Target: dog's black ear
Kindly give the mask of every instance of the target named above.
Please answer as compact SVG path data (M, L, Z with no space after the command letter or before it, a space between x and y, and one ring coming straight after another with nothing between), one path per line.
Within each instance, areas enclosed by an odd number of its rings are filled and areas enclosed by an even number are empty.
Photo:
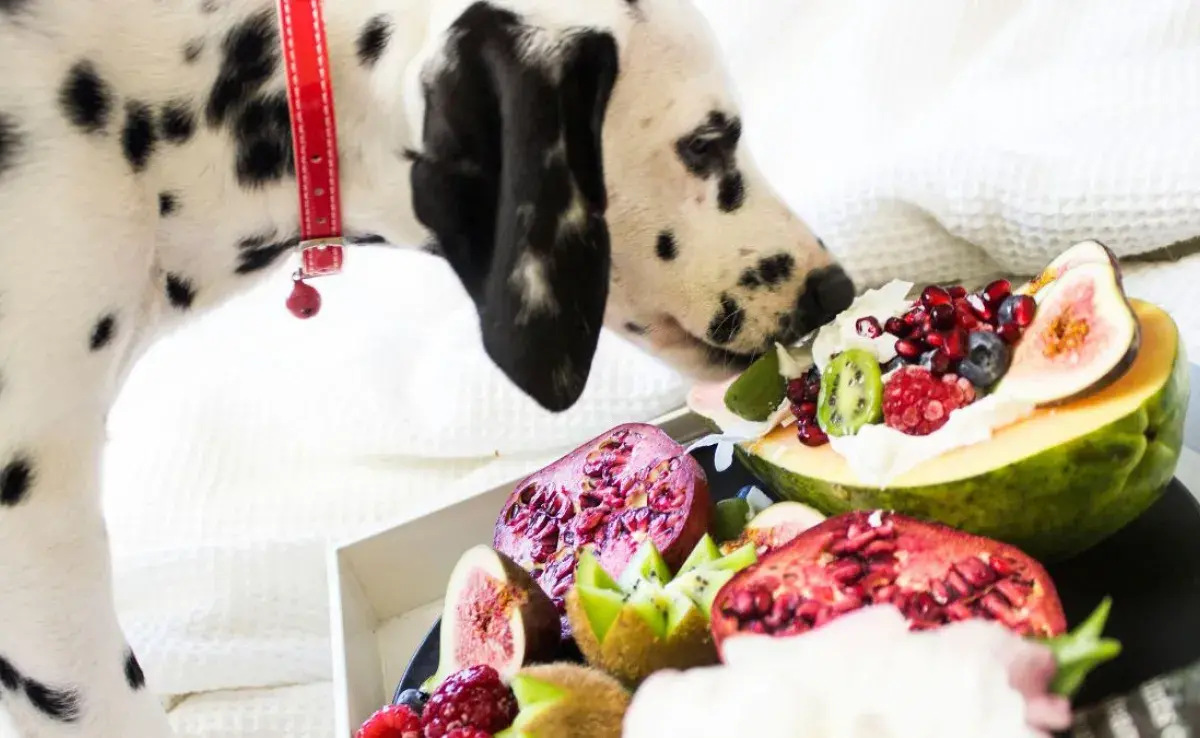
M422 152L412 154L413 207L478 307L485 349L493 361L524 392L551 412L569 409L579 398L590 372L609 292L610 250L602 156L602 125L619 64L615 41L610 34L585 30L551 40L513 14L479 2L461 15L448 33L445 56L426 68L423 78L425 109Z

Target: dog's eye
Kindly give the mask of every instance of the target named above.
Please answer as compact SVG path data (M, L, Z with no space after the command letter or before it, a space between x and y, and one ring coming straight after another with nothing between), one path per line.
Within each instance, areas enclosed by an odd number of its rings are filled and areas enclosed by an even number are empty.
M687 146L689 153L698 158L706 156L713 148L713 139L711 138L696 136L689 141Z

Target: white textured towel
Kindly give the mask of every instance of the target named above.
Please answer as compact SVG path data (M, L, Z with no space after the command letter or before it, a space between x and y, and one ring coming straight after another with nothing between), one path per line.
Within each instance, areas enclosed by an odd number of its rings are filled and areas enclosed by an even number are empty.
M684 389L678 378L611 335L604 338L593 378L577 410L550 418L518 394L487 361L479 345L473 310L444 264L417 253L354 252L345 276L322 285L326 305L319 320L296 322L283 309L287 275L157 346L137 368L113 415L105 481L122 617L154 688L169 696L181 735L211 738L329 738L332 711L324 550L328 541L444 504L518 474L615 423L652 417L682 404ZM864 284L901 276L915 281L969 277L1007 268L1030 273L1071 242L1096 237L1123 255L1141 254L1200 233L1200 5L1179 1L1010 0L878 2L700 0L715 21L742 92L748 143L782 192ZM1131 269L1130 291L1171 308L1195 356L1200 343L1200 318L1184 309L1200 280L1200 256L1172 264Z

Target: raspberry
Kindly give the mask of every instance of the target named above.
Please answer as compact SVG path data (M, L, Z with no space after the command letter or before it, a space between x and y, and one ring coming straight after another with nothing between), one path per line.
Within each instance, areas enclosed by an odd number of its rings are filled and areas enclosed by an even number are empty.
M519 709L515 697L494 668L486 665L479 665L462 670L448 677L431 695L424 709L422 720L426 738L449 738L456 728L475 728L486 733L497 733L511 725ZM473 734L466 734L472 738L480 738Z
M366 721L357 732L355 738L422 738L422 729L421 718L409 707L405 705L391 705L377 712Z
M946 423L951 412L975 401L975 390L969 381L951 373L936 378L925 368L909 366L899 369L890 376L884 387L883 400L883 412L886 425L907 434L921 436L931 434Z
M460 728L456 728L447 733L445 738L493 738L492 734L486 731L472 727L464 727Z

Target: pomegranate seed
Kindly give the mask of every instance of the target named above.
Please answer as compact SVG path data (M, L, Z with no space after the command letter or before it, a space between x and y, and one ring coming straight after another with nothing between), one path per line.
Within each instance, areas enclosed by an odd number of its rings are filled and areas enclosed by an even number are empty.
M921 324L926 316L925 309L918 307L909 311L903 315L903 320L911 326L916 326Z
M1023 328L1029 326L1034 320L1036 313L1036 302L1033 297L1026 295L1014 296L1015 303L1011 309L1013 320L1017 325Z
M968 310L956 311L956 324L961 328L968 330L973 330L978 323L978 321L974 314Z
M886 320L884 326L884 331L899 338L907 338L913 328L900 317L891 317Z
M948 303L934 305L930 310L930 314L932 327L938 330L944 330L953 326L955 322L955 309Z
M1020 327L1015 323L1006 323L996 328L996 332L1004 341L1007 345L1014 345L1020 340L1022 333Z
M974 588L956 571L952 569L948 574L945 582L950 589L958 594L956 596L966 596L974 593Z
M883 334L883 330L878 320L874 317L870 316L866 316L858 319L856 322L856 330L859 335L869 338L876 338Z
M1013 581L1007 579L1003 579L995 583L995 591L1001 595L1013 606L1019 608L1023 606L1026 600L1025 595Z
M1015 570L1010 562L1005 559L998 557L993 557L988 561L990 568L999 575L1003 577L1007 577L1013 574Z
M983 291L984 298L993 309L998 308L1001 302L1011 294L1011 283L1007 280L1001 279L992 282L985 287Z
M973 615L965 603L959 601L948 604L945 610L946 614L953 620L958 621L972 619Z
M935 285L930 285L924 289L919 300L924 306L929 307L948 304L951 302L951 296L949 292L943 288Z
M853 560L845 560L831 566L829 570L830 577L835 581L841 584L849 584L859 579L864 572L861 564Z
M949 371L951 364L950 357L942 349L935 349L928 352L922 356L922 365L926 367L934 376L941 376L945 374ZM928 418L935 421L938 418Z
M983 587L995 581L996 576L990 568L979 559L975 557L969 557L960 561L953 567L960 574L975 587Z
M970 294L965 299L976 317L982 321L990 323L993 319L994 313L991 307L987 303L984 297L978 294Z
M956 300L964 297L967 295L967 291L962 285L956 285L949 288L948 291L951 297Z
M821 390L821 378L820 374L814 366L805 374L803 399L814 402L819 398Z
M907 339L898 339L895 344L895 350L897 354L909 361L915 360L919 358L921 354L921 347L916 343Z
M963 329L958 328L947 332L944 336L944 342L942 346L948 357L953 362L960 361L966 357L967 353L967 334Z
M862 552L864 556L871 557L886 555L890 555L896 551L897 545L894 541L882 540L875 540L865 547ZM871 571L875 572L874 567Z
M797 405L796 412L798 419L813 419L816 417L817 409L817 404L812 402L807 401Z
M805 446L812 447L817 447L825 445L828 441L828 436L820 427L815 418L805 418L797 420L797 434L800 440Z

